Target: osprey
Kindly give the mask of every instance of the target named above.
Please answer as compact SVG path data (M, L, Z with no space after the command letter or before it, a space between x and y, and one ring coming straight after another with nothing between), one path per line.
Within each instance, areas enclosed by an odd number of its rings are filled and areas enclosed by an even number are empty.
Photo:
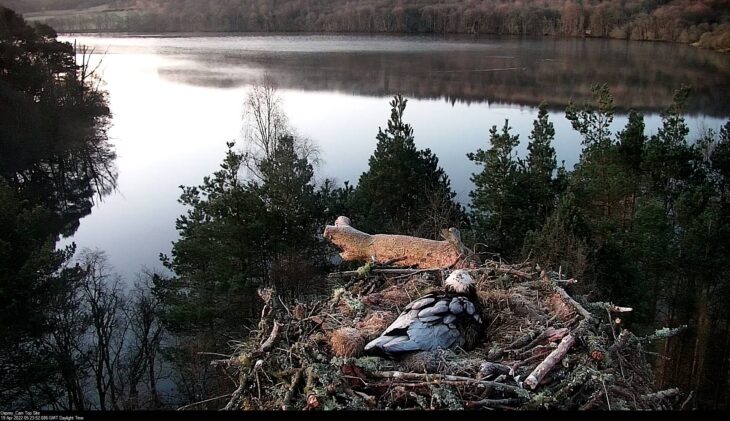
M480 308L474 280L466 270L455 270L444 282L443 290L431 292L407 305L402 313L380 336L366 345L365 352L392 354L459 347L469 349L474 346L483 325L483 321L480 314Z

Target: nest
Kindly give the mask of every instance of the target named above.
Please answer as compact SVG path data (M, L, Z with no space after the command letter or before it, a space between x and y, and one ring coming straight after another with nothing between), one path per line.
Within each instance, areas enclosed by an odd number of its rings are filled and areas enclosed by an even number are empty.
M259 294L272 311L263 312L258 329L239 345L233 358L213 362L224 374L238 380L226 409L278 410L391 409L554 409L577 410L639 409L660 410L681 408L683 396L678 389L656 390L644 347L652 340L665 336L659 333L641 339L622 327L621 314L632 310L607 303L591 303L572 298L564 288L576 281L559 279L559 274L547 274L534 264L510 265L489 261L477 269L470 270L476 280L487 329L476 348L469 351L458 349L417 353L394 359L363 355L364 345L383 331L409 302L439 286L448 272L439 270L384 270L369 268L366 274L355 273L351 279L334 274L341 282L328 299L285 306L270 290Z

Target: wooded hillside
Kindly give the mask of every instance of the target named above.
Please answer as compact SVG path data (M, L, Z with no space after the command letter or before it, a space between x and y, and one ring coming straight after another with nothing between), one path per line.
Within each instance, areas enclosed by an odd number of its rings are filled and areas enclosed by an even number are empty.
M329 32L499 34L609 37L619 39L697 42L704 33L728 29L720 24L729 22L729 0L632 0L614 1L592 0L585 1L507 0L440 0L436 1L410 0L395 3L384 0L354 0L346 2L331 0L213 0L209 1L171 0L11 0L4 2L22 12L44 12L38 16L62 31L183 31ZM58 15L47 11L66 9L80 9L101 4L109 6L105 11Z

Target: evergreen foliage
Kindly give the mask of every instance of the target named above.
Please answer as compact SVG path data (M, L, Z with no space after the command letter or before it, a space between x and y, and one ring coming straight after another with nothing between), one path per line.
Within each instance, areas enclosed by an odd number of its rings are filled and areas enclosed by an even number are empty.
M394 233L416 235L432 238L436 238L440 229L449 226L459 227L463 220L463 208L454 200L456 195L451 189L449 178L438 164L438 159L429 149L418 150L415 145L412 127L403 121L407 100L398 94L390 103L391 115L385 130L380 127L376 137L378 141L376 149L370 158L368 170L361 175L354 194L352 206L355 212L354 223L365 231L381 233Z

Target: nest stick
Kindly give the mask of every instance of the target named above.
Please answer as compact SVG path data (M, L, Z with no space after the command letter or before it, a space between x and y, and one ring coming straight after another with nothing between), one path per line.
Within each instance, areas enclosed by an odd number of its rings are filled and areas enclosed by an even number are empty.
M407 381L432 382L457 382L479 384L492 387L497 391L511 392L523 398L529 398L529 392L516 386L512 386L497 382L476 379L467 377L451 375L413 373L397 371L377 371L370 374L375 377Z
M530 387L530 388L535 389L549 372L564 358L568 351L573 345L575 342L575 338L573 335L569 334L562 339L557 349L550 353L546 359L540 364L534 370L527 378L524 383Z
M273 345L277 339L280 331L281 325L278 321L275 321L271 332L267 340L263 342L259 348L258 352L263 353L267 352Z
M293 376L289 387L282 401L282 405L281 406L282 410L288 410L292 399L302 379L303 375L303 367L296 370Z
M591 313L587 311L584 307L570 296L563 288L558 286L554 286L554 290L560 295L562 299L575 308L579 315L580 315L586 320L590 322L593 320Z

